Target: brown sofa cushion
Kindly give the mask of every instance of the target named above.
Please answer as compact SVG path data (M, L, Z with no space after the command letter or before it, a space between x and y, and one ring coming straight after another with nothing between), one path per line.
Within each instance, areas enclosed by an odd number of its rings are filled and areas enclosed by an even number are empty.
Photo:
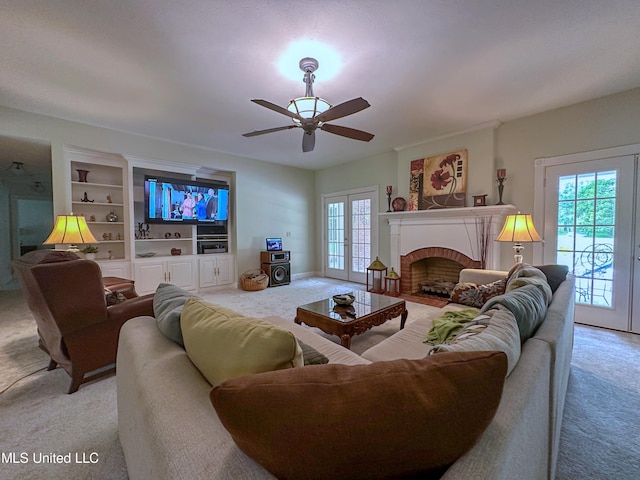
M457 352L443 353L418 360L398 360L361 365L331 364L261 373L229 380L212 389L210 397L217 414L239 448L278 478L330 479L363 479L392 478L440 473L473 446L492 419L500 401L507 367L506 355L501 352Z

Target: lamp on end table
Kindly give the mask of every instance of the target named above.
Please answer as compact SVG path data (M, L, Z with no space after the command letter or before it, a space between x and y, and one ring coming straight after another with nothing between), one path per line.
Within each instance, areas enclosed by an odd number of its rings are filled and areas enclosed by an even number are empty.
M522 251L524 250L523 243L541 242L543 240L537 232L530 214L521 214L519 211L518 214L507 215L501 231L497 236L496 241L503 242L514 242L514 259L516 264L522 263L523 259Z
M98 243L88 227L84 216L74 215L72 211L70 215L58 215L55 224L51 233L43 244L48 245L65 244L69 244L67 251L77 252L79 249L76 244Z

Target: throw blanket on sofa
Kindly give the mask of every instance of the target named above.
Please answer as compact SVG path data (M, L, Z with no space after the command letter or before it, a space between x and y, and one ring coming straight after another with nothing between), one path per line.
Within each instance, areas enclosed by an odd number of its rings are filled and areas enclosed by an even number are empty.
M542 272L539 273L543 278L537 276L520 276L510 279L507 285L507 293L491 298L481 308L480 313L484 313L500 304L513 313L519 327L521 343L525 342L537 329L544 319L552 296L551 290Z
M424 343L429 343L434 345L447 343L454 339L457 334L463 328L465 324L473 320L479 313L478 309L472 308L456 311L448 311L435 319Z

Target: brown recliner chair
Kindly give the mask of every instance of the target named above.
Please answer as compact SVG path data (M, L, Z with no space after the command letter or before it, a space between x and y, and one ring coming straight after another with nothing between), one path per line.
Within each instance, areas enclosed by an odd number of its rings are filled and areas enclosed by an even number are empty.
M104 282L99 265L93 261L81 259L73 253L51 250L38 250L24 255L12 263L28 304L37 324L40 348L47 352L51 359L48 370L52 370L59 364L72 378L68 393L76 392L81 384L114 372L119 333L122 325L131 318L146 315L153 315L153 294L138 297L130 280L106 277L109 288L122 293L128 300L107 307L105 297Z

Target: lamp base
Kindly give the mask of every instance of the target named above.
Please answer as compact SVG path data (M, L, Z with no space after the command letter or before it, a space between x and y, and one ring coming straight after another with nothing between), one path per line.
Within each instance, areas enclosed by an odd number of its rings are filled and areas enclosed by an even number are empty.
M523 245L520 243L516 243L513 248L515 253L514 254L514 260L516 264L522 263L523 261L523 257L522 252L524 249Z

